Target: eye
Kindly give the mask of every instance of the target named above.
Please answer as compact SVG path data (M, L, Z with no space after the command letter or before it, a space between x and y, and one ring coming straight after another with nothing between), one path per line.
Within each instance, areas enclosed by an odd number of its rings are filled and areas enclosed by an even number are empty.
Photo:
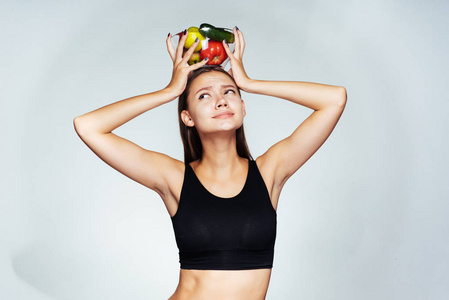
M211 96L207 93L204 93L202 94L197 98L199 99L203 99Z
M235 90L233 89L228 89L230 90L226 90L225 93L226 94L231 94L229 93L234 94L235 94Z

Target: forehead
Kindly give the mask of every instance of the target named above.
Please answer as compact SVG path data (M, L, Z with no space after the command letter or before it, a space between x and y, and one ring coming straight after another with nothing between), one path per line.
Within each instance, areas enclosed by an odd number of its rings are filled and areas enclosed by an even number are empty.
M191 84L190 91L192 93L194 93L199 90L205 87L211 86L232 85L236 86L235 85L234 81L227 75L223 73L215 71L210 71L212 72L207 72L200 75L196 78L195 78Z

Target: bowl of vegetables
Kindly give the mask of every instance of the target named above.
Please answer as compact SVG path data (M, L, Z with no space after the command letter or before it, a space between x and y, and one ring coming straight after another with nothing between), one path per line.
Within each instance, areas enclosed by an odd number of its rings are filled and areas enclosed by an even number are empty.
M203 22L199 27L193 26L189 27L186 31L187 37L183 49L184 52L188 50L194 44L196 39L198 38L200 42L195 49L191 57L188 62L190 66L201 61L207 57L209 58L207 64L210 65L218 65L224 68L229 60L228 56L223 46L223 42L225 39L232 52L234 48L234 35L232 29L217 27ZM172 40L175 50L184 32L179 32Z

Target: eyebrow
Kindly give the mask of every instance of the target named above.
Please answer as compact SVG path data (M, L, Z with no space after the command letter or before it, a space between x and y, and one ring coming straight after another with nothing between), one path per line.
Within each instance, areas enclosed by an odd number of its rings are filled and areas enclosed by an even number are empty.
M212 89L212 86L209 86L202 88L195 93L195 95L196 95L202 91L204 90L208 90ZM232 88L236 89L236 86L234 85L222 85L221 88Z

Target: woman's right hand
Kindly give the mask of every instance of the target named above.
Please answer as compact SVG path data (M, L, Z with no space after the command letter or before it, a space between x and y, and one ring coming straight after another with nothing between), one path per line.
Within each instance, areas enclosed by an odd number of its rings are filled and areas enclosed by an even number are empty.
M170 33L166 40L167 48L171 58L173 62L173 69L172 78L166 89L170 90L175 96L175 98L182 94L186 86L188 76L192 71L197 69L203 66L208 62L208 58L206 58L200 62L189 66L188 62L192 55L196 47L200 41L197 39L194 43L189 49L189 50L183 53L185 42L188 36L186 29L182 34L175 52L171 40L172 37Z

